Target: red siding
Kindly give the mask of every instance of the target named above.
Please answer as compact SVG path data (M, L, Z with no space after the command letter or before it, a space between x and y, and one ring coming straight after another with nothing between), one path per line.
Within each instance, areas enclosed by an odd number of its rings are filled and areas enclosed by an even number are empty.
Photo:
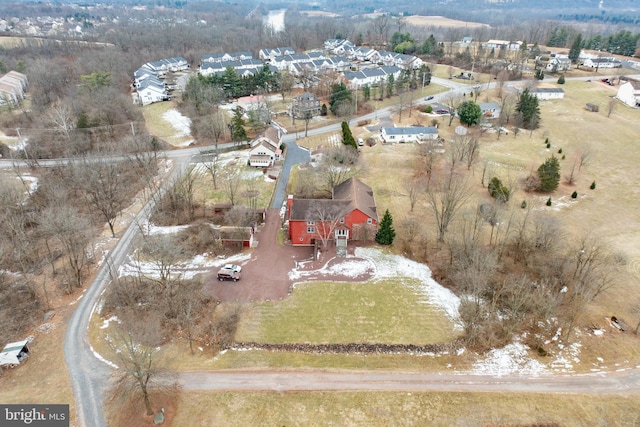
M320 237L317 232L313 233L307 233L307 228L309 227L306 220L303 221L299 220L289 220L289 233L291 241L293 245L312 245L312 239L316 239ZM354 210L345 216L345 220L344 225L346 225L352 234L354 224L355 225L362 224L366 224L369 217L359 210ZM318 225L317 223L313 226L316 231L318 230ZM377 226L377 222L372 219L372 224ZM348 239L352 239L351 233ZM330 239L333 240L333 233Z

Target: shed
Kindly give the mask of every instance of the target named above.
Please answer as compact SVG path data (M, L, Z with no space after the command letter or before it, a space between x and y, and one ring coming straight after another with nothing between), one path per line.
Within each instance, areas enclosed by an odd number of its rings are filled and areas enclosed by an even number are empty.
M599 110L599 106L595 104L591 103L587 103L585 108L587 111L594 112L598 112Z
M0 366L7 366L12 367L18 365L23 361L29 357L28 340L21 341L10 343L6 345L0 354Z

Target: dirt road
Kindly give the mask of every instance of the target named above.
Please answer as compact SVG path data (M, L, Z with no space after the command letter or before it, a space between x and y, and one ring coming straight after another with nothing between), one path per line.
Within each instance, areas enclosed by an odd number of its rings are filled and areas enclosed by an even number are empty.
M298 370L271 370L196 372L180 373L179 381L184 390L199 391L207 390L212 391L425 391L496 392L500 391L534 393L560 393L597 394L640 393L640 368L629 371L581 375L553 375L538 377L520 376L497 377L467 374L410 373Z

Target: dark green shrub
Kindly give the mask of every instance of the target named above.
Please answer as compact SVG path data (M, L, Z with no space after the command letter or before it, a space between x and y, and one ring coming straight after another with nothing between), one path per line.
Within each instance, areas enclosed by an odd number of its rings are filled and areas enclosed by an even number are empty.
M522 201L521 206L522 209L525 209L527 207L527 203L526 201Z
M576 199L578 195L577 191L574 191L571 195L572 198L575 199Z
M547 206L551 206L552 205L552 201L551 197L549 197L546 203Z
M596 188L596 183L594 180L590 186L590 189L593 190Z
M560 84L565 84L565 79L564 75L561 75L558 79L557 83Z
M558 159L553 156L551 157L544 162L538 169L538 175L540 179L540 185L539 190L543 192L551 192L555 190L558 186L560 178L560 167Z
M561 147L558 151L558 154L562 154L562 150L563 151Z
M549 144L548 142L546 145L546 149L547 147L549 149L551 146L550 142Z
M489 183L487 187L490 195L497 200L505 202L509 200L509 191L507 187L503 185L500 179L494 176Z

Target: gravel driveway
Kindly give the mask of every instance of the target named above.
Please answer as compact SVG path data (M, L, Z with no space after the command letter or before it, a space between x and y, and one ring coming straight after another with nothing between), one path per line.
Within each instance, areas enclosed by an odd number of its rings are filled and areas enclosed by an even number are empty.
M204 289L220 301L236 301L241 302L261 300L278 300L288 296L290 291L291 281L288 277L288 272L294 268L297 261L309 260L312 256L312 247L294 247L290 245L278 245L277 240L277 233L281 224L279 209L269 209L267 213L266 222L256 234L256 239L259 243L252 254L250 260L242 265L242 279L237 282L226 281L220 283L216 278L216 272L212 272L207 278Z

